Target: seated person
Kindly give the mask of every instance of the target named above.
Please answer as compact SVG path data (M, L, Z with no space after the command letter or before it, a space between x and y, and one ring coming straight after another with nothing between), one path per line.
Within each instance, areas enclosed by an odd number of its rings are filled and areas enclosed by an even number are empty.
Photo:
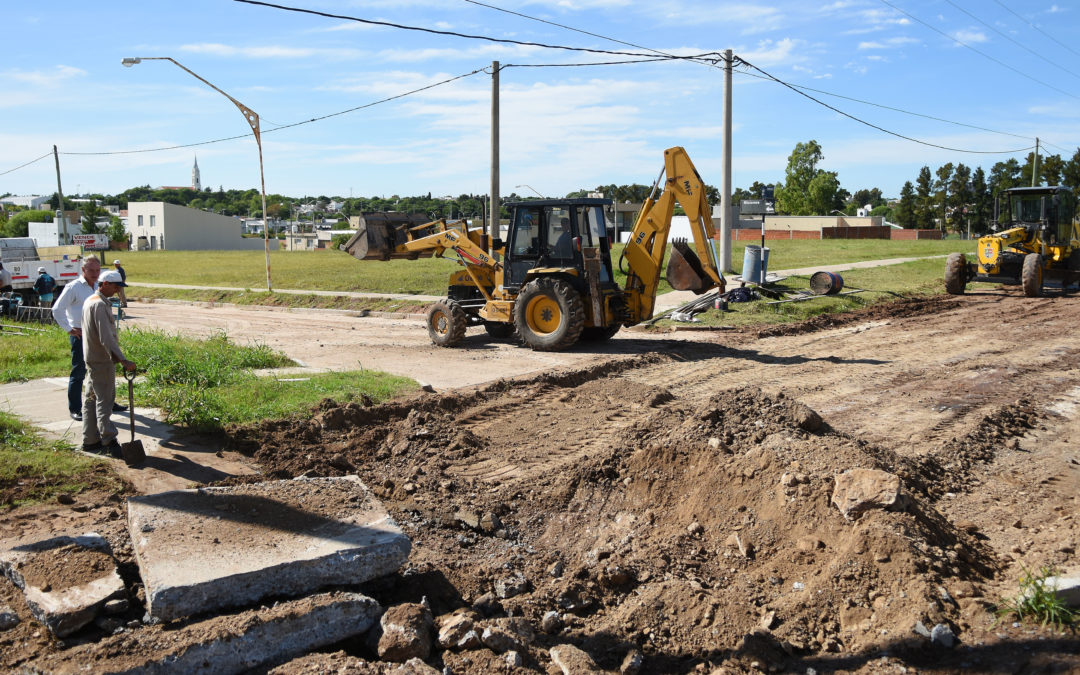
M565 217L561 219L559 224L553 226L551 232L552 237L549 237L549 244L554 237L554 243L551 243L551 257L567 259L573 257L573 250L572 239L569 226L569 219Z

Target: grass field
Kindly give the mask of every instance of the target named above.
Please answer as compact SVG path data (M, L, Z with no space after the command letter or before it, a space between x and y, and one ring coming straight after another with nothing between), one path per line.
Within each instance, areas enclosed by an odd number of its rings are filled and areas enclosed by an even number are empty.
M274 287L284 289L445 295L447 277L458 267L452 260L427 258L415 260L359 261L340 251L331 250L319 252L296 252L280 251L271 253L271 274ZM207 251L203 252L144 251L114 254L122 259L130 281L243 289L266 290L264 253L260 251ZM770 252L769 269L799 268L898 257L913 257L973 251L975 242L951 239L942 241L842 240L779 240L767 242ZM741 269L744 248L748 242L735 242L732 251L732 261L736 270ZM613 250L613 264L617 265L621 245ZM132 294L146 294L149 290L134 288ZM616 279L621 283L624 277L617 272ZM670 290L663 282L660 292Z
M0 504L20 505L46 500L58 494L73 494L90 487L94 487L111 491L120 491L124 485L102 460L91 458L76 452L65 442L43 440L33 428L9 413L0 411Z

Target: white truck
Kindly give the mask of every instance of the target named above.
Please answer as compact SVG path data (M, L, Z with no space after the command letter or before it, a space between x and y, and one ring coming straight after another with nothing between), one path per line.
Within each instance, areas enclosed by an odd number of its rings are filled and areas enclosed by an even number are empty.
M43 267L50 276L56 281L57 287L55 294L59 294L61 288L69 282L77 279L80 273L80 261L65 258L57 259L43 259L39 256L34 240L28 237L0 238L0 261L11 274L13 288L22 298L22 304L36 304L36 295L33 289L39 275L37 270Z

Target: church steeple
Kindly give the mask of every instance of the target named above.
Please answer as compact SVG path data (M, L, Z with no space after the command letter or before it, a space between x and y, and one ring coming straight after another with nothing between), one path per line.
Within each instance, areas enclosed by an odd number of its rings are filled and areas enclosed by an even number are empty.
M196 154L194 163L192 171L192 189L197 191L201 191L202 187L201 186L200 171L197 162L197 154Z

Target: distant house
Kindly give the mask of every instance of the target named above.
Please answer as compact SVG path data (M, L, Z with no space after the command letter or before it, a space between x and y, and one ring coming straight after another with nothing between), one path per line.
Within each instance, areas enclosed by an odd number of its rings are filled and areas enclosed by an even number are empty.
M231 217L163 202L128 202L128 230L131 235L133 248L140 250L260 250L265 246L261 239L241 238L241 221Z
M32 210L45 210L49 209L48 202L52 198L48 196L30 195L22 196L11 196L0 198L0 204L9 204L15 206L20 206L28 208Z

